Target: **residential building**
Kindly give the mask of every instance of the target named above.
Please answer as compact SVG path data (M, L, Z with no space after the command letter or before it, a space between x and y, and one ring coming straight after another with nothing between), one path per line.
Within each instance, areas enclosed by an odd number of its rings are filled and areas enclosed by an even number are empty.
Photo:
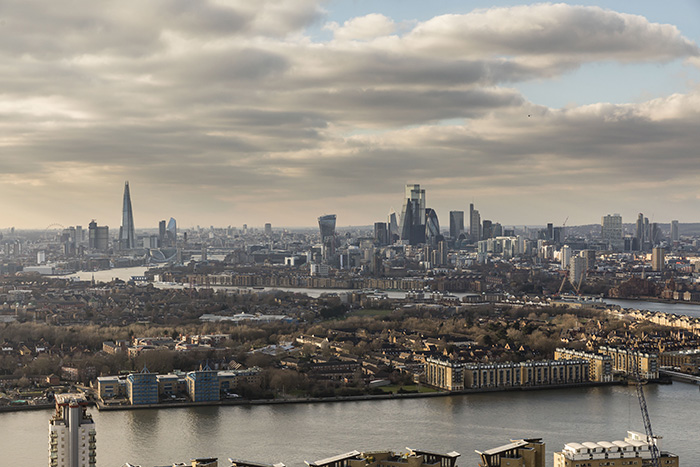
M589 370L588 377L589 381L602 382L610 382L613 380L612 371L612 357L598 353L582 351L572 349L560 348L556 348L554 355L555 360L584 360L589 363L588 370Z
M482 452L476 451L479 455L481 459L480 467L545 467L545 445L540 437L529 439L511 440L511 443Z
M216 401L220 400L220 391L219 380L217 371L210 369L208 365L198 371L194 371L187 373L186 377L187 391L190 398L193 402L201 402Z
M145 368L139 373L133 373L127 376L127 393L129 400L132 405L151 404L155 404L159 403L157 374L151 373Z
M609 248L618 250L622 248L623 244L623 237L622 218L620 214L615 214L611 215L609 214L601 218L601 240L607 244Z
M654 247L652 250L652 271L659 272L663 271L665 262L665 252L664 248L658 247Z
M642 467L651 465L651 447L645 434L628 430L627 436L623 441L575 442L565 444L562 451L554 453L554 467L605 467L617 465L634 466ZM660 451L660 465L667 467L679 467L679 459L677 455L668 452Z
M659 375L658 370L658 355L656 354L620 347L601 346L598 350L601 354L610 356L611 358L613 372L628 376L634 376L638 373L641 378L646 379L658 379Z
M96 463L96 433L94 421L87 411L87 402L82 394L57 394L55 398L55 413L49 423L49 467L94 467Z

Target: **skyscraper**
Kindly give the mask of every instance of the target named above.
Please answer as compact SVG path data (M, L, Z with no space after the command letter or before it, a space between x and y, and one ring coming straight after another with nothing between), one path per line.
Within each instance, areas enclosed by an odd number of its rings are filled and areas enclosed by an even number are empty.
M679 242L680 238L679 233L679 221L677 220L672 220L671 223L671 231L670 233L671 237L671 241L675 243Z
M392 209L388 216L387 220L388 238L388 243L392 244L398 239L400 234L397 219L396 212Z
M374 222L374 240L379 246L383 246L388 244L389 234L388 236L387 224L383 222Z
M416 245L425 242L426 204L425 190L420 188L420 184L407 184L405 188L405 194L403 208L401 214L400 224L399 228L400 232L400 238L403 240L408 240L410 245Z
M450 236L453 240L457 239L462 232L464 232L464 211L450 211L450 222L449 226L450 230Z
M474 205L472 202L470 205L470 221L469 236L471 241L474 242L481 240L481 218L478 210L474 209Z
M81 394L59 394L55 396L56 411L49 423L49 467L94 467L96 463L96 434L94 421L87 411L87 402Z
M324 215L318 218L318 221L320 230L321 242L323 246L323 256L324 260L331 258L335 253L335 238L336 216L334 213L329 215Z
M177 224L175 219L171 217L168 222L166 232L167 241L169 246L175 246L177 243Z
M431 208L427 208L425 214L426 218L425 231L425 242L435 246L439 240L442 240L442 235L441 237L438 218L436 212Z
M622 224L622 218L620 214L615 214L611 215L602 216L601 223L601 239L608 244L611 249L621 249L623 245Z
M123 210L122 223L119 234L119 245L120 249L125 250L136 248L136 240L132 208L130 194L129 183L127 180L125 183L123 199Z

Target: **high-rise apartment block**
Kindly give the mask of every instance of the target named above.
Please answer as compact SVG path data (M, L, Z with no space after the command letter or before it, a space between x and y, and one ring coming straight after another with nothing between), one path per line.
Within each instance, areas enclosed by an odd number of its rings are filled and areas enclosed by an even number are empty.
M94 467L96 463L96 434L94 421L87 411L87 402L81 394L57 394L55 398L55 413L49 423L49 467Z
M620 214L615 214L611 215L609 214L601 218L601 237L603 241L608 244L609 248L614 249L620 249L624 246L623 238L622 218Z
M124 188L123 202L122 223L119 234L119 248L123 250L133 249L136 248L136 240L133 215L130 194L129 182L127 181Z
M659 272L663 271L665 263L665 252L664 248L660 247L654 247L652 250L652 271Z

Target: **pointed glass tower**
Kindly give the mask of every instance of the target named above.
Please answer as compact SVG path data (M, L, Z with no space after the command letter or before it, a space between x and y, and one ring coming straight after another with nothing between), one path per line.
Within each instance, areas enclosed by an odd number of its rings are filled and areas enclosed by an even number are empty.
M132 208L129 186L129 182L127 180L125 184L123 200L123 209L122 226L120 227L119 240L120 249L124 250L136 248L136 241Z

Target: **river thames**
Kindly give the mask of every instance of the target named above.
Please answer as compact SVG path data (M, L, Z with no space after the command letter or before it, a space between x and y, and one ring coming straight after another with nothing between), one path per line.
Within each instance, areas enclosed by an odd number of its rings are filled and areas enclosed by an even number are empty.
M547 465L552 466L552 453L568 442L598 441L623 439L628 429L644 431L635 388L624 386L577 389L490 393L415 399L308 404L210 407L104 412L90 409L96 422L98 467L120 467L126 462L147 467L171 465L175 462L188 462L191 458L212 456L224 461L229 457L269 463L283 462L292 467L344 452L388 449L405 453L405 447L446 452L456 450L462 454L457 464L462 467L479 465L475 449L484 450L505 444L510 438L542 437L547 445ZM700 465L700 430L697 420L700 410L700 391L698 386L682 383L670 385L647 385L645 389L654 432L664 437L661 448L679 454L682 466ZM0 413L0 447L4 460L36 467L48 465L48 423L52 410Z

